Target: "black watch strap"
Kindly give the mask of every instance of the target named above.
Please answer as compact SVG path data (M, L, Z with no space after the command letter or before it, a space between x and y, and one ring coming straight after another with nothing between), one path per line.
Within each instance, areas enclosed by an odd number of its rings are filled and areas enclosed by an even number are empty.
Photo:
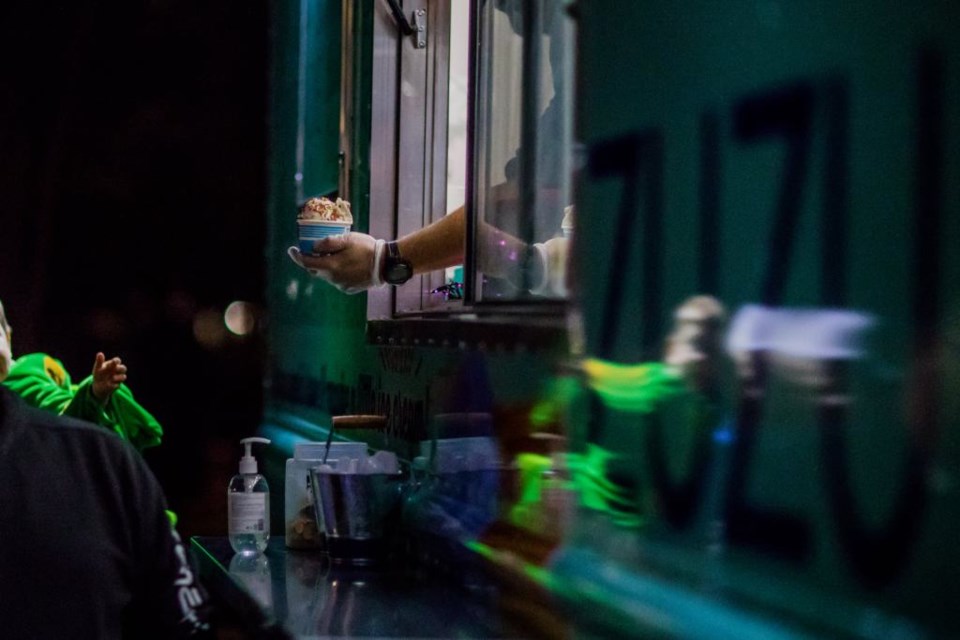
M397 241L391 241L386 243L385 248L385 256L381 276L384 282L393 285L400 285L410 280L413 275L413 271L411 263L400 255L399 247Z

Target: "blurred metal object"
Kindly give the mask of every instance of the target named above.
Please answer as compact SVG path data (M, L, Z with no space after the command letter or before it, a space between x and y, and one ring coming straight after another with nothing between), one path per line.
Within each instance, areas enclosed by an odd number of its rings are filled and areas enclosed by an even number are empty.
M399 504L402 475L381 473L339 473L330 468L317 466L310 470L311 482L318 528L326 536L328 553L333 557L342 556L363 559L377 554L368 542L376 543L384 538L386 521L391 513Z

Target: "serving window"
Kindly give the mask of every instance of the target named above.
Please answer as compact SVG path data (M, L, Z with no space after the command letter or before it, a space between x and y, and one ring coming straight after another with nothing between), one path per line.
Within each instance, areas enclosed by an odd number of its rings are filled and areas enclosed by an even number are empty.
M573 27L560 1L485 0L476 3L478 52L474 72L476 80L475 120L473 130L472 218L476 303L512 301L534 302L565 296L565 275L556 272L566 268L566 236L572 235L572 77ZM517 258L509 237L521 240L522 246L538 248ZM548 256L552 264L541 263Z
M402 237L465 206L466 216L464 264L414 278L401 287L372 290L367 298L369 320L513 312L559 316L565 294L567 243L572 231L572 60L574 29L561 0L411 0L375 0L371 7L372 45L367 58L356 42L365 35L356 26L357 3L344 1L343 146L347 154L340 190L355 200L350 191L365 186L349 173L368 170L370 234L384 238ZM350 154L363 154L363 125L369 121L369 166ZM371 98L367 114L357 98L368 81Z

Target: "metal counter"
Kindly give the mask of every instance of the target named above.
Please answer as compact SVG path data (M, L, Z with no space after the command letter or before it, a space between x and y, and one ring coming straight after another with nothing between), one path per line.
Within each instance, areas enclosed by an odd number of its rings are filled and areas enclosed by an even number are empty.
M203 582L218 606L224 607L247 629L260 629L265 637L290 638L489 638L518 637L516 630L511 630L500 611L499 595L495 586L478 578L470 584L458 584L440 577L439 573L406 563L387 563L373 567L356 567L332 564L323 553L288 550L281 536L271 539L264 555L250 557L235 555L226 537L193 537L191 541Z

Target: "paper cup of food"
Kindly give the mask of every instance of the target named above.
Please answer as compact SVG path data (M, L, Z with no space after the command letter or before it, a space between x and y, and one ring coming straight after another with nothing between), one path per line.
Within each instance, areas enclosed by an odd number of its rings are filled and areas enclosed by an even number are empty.
M347 222L298 220L299 234L299 249L302 254L312 254L315 241L325 238L345 234L351 230L351 223Z
M299 208L297 221L298 227L298 246L301 253L311 255L314 251L314 243L318 240L329 237L346 234L351 230L352 222L352 216L349 203L338 198L335 202L323 197L309 199Z

